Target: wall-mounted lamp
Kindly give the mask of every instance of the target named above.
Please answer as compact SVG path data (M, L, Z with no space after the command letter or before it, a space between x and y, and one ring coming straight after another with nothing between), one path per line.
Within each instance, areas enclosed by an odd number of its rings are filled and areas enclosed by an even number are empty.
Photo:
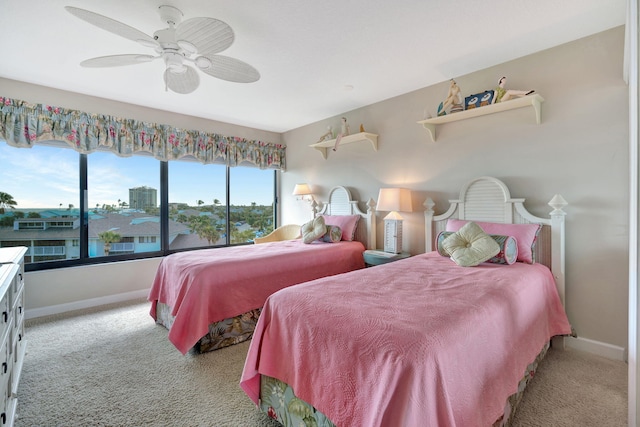
M376 208L377 211L388 211L389 213L384 219L384 252L397 253L402 252L402 223L403 219L398 212L412 212L411 190L404 188L381 188L379 192L378 200Z
M308 201L311 206L313 212L313 216L315 217L317 208L317 203L313 197L311 189L309 185L305 183L295 184L295 186L292 194L299 200L304 200Z

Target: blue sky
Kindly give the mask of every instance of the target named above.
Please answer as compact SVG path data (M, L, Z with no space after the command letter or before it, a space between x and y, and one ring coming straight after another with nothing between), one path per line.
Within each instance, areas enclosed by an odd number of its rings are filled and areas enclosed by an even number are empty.
M78 188L78 153L70 149L63 149L37 145L33 148L14 148L0 141L0 192L9 193L18 203L17 208L46 208L72 205L79 207ZM128 188L143 186L159 189L159 162L153 158L136 156L121 158L111 153L99 152L88 155L89 173L89 207L105 204L117 204L119 199L128 203ZM169 165L169 201L185 203L195 206L198 200L203 200L205 204L212 204L214 197L225 203L225 167L216 165L205 165L195 162L171 161ZM237 167L231 169L231 204L237 205L262 204L271 204L273 197L273 171L247 167Z

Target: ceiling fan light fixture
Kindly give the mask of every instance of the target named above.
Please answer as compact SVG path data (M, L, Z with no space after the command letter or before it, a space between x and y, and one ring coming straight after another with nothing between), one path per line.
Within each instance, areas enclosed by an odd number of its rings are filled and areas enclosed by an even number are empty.
M163 55L163 57L166 65L166 69L176 74L185 73L186 67L183 63L184 58L182 55L175 53L168 52Z
M175 74L180 74L184 73L187 69L187 67L183 64L171 64L167 66L167 68L168 70Z

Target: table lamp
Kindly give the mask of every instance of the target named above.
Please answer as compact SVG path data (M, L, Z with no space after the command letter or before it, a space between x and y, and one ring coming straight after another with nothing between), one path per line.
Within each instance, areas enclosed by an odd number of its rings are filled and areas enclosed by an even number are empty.
M412 212L411 191L405 188L381 188L379 192L378 200L376 208L377 211L388 211L389 213L384 219L384 251L392 253L402 253L402 223L403 219L398 212Z

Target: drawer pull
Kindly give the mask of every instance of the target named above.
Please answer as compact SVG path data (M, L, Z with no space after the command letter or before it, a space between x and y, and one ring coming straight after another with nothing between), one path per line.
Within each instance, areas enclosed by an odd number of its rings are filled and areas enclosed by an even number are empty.
M22 333L18 334L18 341L21 341L22 339L22 334L20 334Z
M18 307L18 311L21 315L22 313L23 307L21 306Z
M2 313L3 319L3 321L6 323L8 320L8 313L9 312L5 311Z
M3 374L6 374L7 372L8 366L6 362L3 362L2 364Z
M2 422L2 424L6 424L6 413L3 412L0 416L0 418Z

